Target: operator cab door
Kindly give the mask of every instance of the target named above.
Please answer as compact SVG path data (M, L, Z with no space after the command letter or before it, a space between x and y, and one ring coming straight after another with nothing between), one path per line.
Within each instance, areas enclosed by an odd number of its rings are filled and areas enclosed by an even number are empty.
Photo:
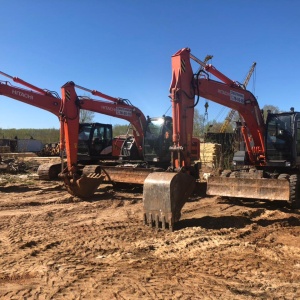
M165 162L169 164L171 157L170 153L169 148L172 144L172 118L167 116L163 117L157 118L152 118L148 120L144 141L144 159L149 162L158 163L163 163Z
M294 115L291 113L285 113L273 114L268 114L266 125L267 125L266 144L266 154L267 162L271 165L282 166L282 167L286 166L286 162L290 162L290 163L294 161L294 148L295 142L293 137L294 127Z
M112 125L108 124L94 123L81 123L80 126L78 144L78 155L80 155L80 159L94 159L101 158L107 156L112 156Z
M93 129L91 133L90 150L90 155L93 156L111 156L112 154L112 126L109 124L104 124L97 123L93 124Z

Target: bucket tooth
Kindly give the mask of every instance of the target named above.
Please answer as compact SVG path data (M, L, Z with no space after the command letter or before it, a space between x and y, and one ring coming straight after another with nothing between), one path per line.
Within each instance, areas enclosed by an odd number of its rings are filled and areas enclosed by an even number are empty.
M144 183L143 193L144 215L144 223L157 228L168 228L173 232L174 223L178 222L180 218L182 208L193 191L195 186L195 179L191 175L181 172L177 173L167 172L156 172L149 174Z
M156 213L155 218L155 225L157 229L159 228L160 220L159 221L159 217Z
M147 225L147 217L145 212L143 215L143 224L146 225Z

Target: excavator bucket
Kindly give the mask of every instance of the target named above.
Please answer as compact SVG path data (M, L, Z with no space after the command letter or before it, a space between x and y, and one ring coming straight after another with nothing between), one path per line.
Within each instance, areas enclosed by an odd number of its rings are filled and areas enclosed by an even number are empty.
M209 177L207 185L207 195L222 196L241 198L261 199L266 200L289 200L290 189L288 180L269 179L263 178L239 178L217 177Z
M143 193L144 215L144 223L152 227L165 229L167 227L173 232L175 222L179 221L181 214L181 210L182 208L193 191L195 186L195 179L191 175L181 172L177 173L169 172L155 172L148 175L144 183Z
M106 175L103 173L93 173L86 175L82 175L80 178L76 179L68 179L66 176L64 179L65 185L69 193L73 195L78 197L83 198L91 197L95 192L99 186L102 182Z

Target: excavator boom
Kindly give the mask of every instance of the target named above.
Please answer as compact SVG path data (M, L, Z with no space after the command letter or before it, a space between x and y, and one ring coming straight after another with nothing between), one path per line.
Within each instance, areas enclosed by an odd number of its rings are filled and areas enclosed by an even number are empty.
M86 110L95 112L119 118L126 120L132 124L133 128L133 133L135 140L139 153L140 159L143 156L142 147L144 135L144 130L146 126L146 118L142 112L136 107L131 104L129 104L124 100L120 98L114 98L104 94L97 91L92 91L95 95L110 101L97 100L86 97L80 97L78 104L80 108Z
M231 109L228 114L224 121L220 130L220 133L224 133L226 130L237 110ZM251 67L246 77L246 78L243 83L242 87L243 87L245 90L251 77L256 65L256 62L254 62Z

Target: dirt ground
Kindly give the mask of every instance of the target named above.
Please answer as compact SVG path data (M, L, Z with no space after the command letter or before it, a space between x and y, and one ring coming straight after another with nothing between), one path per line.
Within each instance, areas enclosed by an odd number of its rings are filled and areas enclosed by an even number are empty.
M90 200L84 200L68 195L61 182L39 181L28 175L9 175L1 174L0 179L0 299L180 299L300 299L300 211L291 211L285 203L265 202L255 202L223 199L219 197L208 197L202 198L196 195L182 209L182 218L174 232L158 230L143 225L142 218L143 207L141 190L123 191L114 191L110 185L102 186Z

